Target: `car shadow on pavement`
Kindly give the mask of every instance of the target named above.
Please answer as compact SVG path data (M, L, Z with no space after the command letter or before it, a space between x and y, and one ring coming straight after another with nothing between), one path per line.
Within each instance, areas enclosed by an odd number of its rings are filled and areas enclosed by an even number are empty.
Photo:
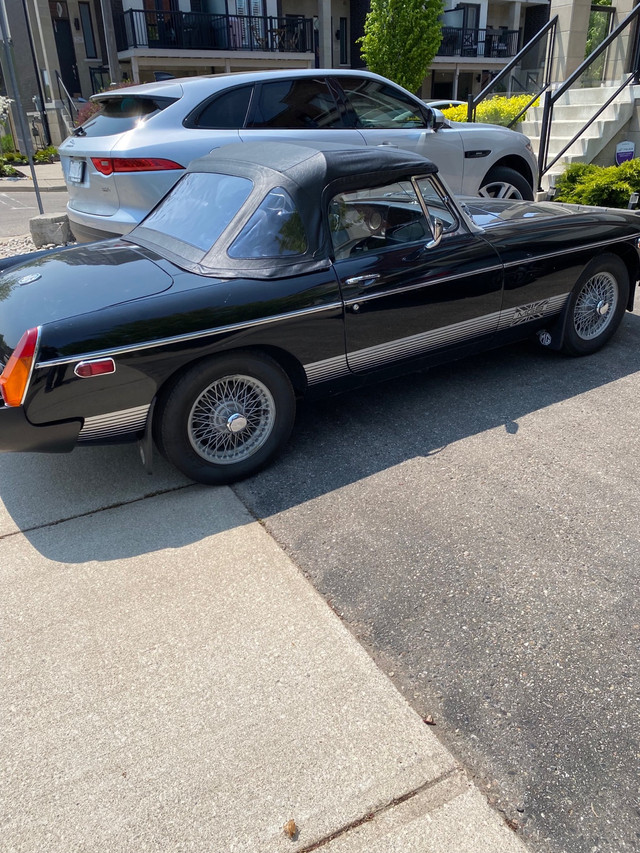
M628 315L614 340L602 351L588 358L570 359L527 343L507 347L384 383L301 406L294 433L283 455L264 471L232 488L256 517L265 518L415 458L432 456L448 445L478 433L498 428L517 433L520 419L530 413L577 396L640 371L640 315ZM145 499L181 490L210 490L189 482L155 453L153 475L146 474L134 444L99 448L81 448L68 455L28 454L0 454L0 538L22 532L42 554L47 552L47 537L40 532L49 525L122 507L121 523L133 529ZM104 550L94 542L97 553L85 549L45 554L60 561L110 560L133 555L142 545L118 531ZM160 524L154 550L185 545L203 535L185 526L182 530L174 523ZM211 533L219 531L218 520L211 518Z
M528 414L578 396L640 371L640 315L627 315L616 337L602 351L585 358L569 358L527 342L503 348L302 407L288 449L270 468L233 488L256 516L262 519L417 457L430 457L452 443L497 427L513 434L520 429L519 421Z

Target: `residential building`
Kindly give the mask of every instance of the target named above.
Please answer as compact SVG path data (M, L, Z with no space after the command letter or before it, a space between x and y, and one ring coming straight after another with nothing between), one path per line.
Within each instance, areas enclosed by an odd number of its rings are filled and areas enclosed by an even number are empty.
M36 144L43 144L46 124L55 145L67 134L73 105L117 81L145 82L163 77L287 67L363 67L357 40L362 34L370 0L4 0L10 22L22 104L31 115ZM478 92L555 13L560 17L556 47L556 79L562 79L584 56L591 5L588 0L481 0L475 4L445 0L442 44L420 91L423 97L463 99ZM618 0L611 14L620 18L631 8L632 0ZM7 89L0 78L0 92Z

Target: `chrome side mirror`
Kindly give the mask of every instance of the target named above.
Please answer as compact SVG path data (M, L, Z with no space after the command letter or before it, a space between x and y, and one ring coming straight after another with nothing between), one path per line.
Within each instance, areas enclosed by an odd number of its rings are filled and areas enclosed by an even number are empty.
M443 224L441 220L437 218L432 219L432 224L433 238L426 245L426 249L431 249L437 247L440 243L442 238L443 232Z

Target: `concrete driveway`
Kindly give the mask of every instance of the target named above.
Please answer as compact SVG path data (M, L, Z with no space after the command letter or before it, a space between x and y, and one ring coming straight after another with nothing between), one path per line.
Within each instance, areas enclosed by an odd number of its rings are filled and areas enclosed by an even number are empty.
M145 475L133 447L82 449L67 457L0 454L1 689L0 694L2 850L11 853L135 851L217 853L324 849L329 853L524 853L524 847L470 782L464 772L275 542L228 488L208 489L185 482L158 459L154 476Z

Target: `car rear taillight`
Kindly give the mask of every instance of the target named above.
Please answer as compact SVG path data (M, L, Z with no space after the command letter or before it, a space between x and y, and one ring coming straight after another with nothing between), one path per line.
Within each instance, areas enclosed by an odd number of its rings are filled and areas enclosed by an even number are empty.
M0 391L7 406L20 406L23 402L33 367L39 334L39 328L32 328L24 333L0 376Z
M91 161L98 172L107 176L113 173L124 172L139 172L173 170L181 170L186 168L174 161L158 158L121 158L99 157L92 157Z

